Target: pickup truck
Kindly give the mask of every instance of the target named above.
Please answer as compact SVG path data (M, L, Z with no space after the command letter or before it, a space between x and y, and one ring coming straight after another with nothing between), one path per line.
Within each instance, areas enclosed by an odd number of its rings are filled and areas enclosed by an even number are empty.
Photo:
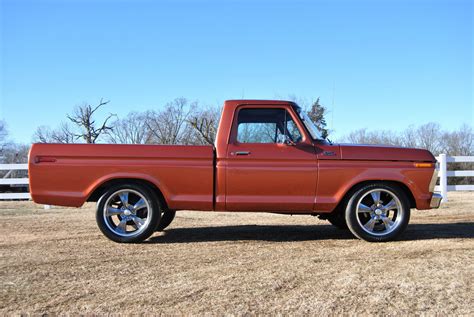
M337 227L350 230L357 238L373 242L393 240L405 230L409 221L411 207L421 210L440 207L441 195L434 192L437 175L434 156L428 150L391 147L334 144L321 138L319 131L303 110L293 102L264 100L229 100L224 104L214 146L147 145L77 144L33 144L29 156L30 193L34 201L43 204L80 207L87 201L97 202L96 219L99 228L107 238L117 242L139 242L148 238L156 231L163 230L170 224L178 210L270 212L274 213L315 215L327 220Z

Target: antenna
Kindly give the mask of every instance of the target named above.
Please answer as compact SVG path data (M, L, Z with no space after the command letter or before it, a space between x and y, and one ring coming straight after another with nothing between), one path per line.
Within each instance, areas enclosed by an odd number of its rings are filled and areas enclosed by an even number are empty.
M332 98L332 105L331 122L331 129L334 130L334 122L335 104L335 80L333 80Z

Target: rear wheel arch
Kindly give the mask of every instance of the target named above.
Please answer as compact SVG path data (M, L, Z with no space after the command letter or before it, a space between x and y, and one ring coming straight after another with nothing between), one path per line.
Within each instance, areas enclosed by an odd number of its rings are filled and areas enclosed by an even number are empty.
M114 178L106 181L102 183L94 189L87 199L87 201L92 202L97 202L104 193L110 188L117 185L124 184L131 184L129 183L145 186L154 192L158 197L164 205L163 207L168 208L168 204L165 197L159 187L155 184L148 180L137 178Z

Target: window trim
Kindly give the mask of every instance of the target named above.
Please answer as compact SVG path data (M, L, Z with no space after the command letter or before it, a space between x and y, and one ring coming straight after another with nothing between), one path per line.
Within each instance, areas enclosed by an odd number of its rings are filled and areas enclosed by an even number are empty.
M300 141L296 143L296 145L305 144L311 143L306 131L301 122L298 116L294 113L294 109L289 105L275 105L273 104L255 105L244 104L237 106L233 116L230 134L228 144L241 145L260 145L264 146L275 145L281 145L278 143L244 143L238 142L237 136L238 130L238 122L239 112L243 109L282 109L286 110L294 122L296 126L302 137Z
M242 122L237 124L237 128L236 141L241 144L257 144L255 143L262 144L277 143L275 141L277 137L280 132L279 126L277 122ZM254 128L261 132L266 134L264 136L258 135L261 133L254 133L257 131L250 131L249 135L243 135L243 129L248 128L252 129ZM253 139L260 139L261 142L251 141ZM247 136L250 141L248 142L244 142Z

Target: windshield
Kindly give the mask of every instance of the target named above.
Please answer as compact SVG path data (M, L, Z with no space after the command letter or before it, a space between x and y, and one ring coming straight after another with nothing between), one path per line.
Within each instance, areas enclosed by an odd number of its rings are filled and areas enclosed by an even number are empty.
M302 109L298 107L295 107L297 112L299 116L306 128L309 132L314 140L324 140L319 130L306 113L305 111L302 111Z

